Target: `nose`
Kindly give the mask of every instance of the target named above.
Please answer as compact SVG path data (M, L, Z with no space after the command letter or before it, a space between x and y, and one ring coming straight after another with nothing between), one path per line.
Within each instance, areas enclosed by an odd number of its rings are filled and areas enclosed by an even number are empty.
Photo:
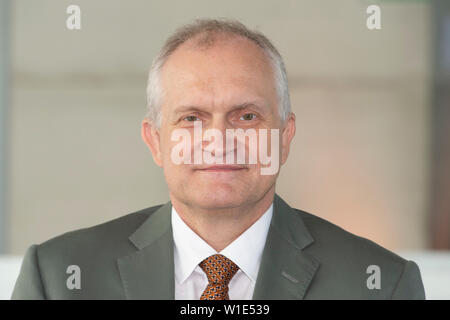
M237 146L234 142L234 138L227 140L227 135L226 133L227 129L233 129L229 123L224 115L219 115L212 118L208 125L203 129L202 149L210 152L212 156L217 158L221 158L225 161L226 157L234 156Z

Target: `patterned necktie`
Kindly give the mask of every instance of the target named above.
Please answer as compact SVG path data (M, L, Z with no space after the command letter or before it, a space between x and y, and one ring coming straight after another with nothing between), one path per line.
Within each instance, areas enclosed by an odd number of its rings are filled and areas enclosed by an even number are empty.
M200 300L229 300L228 289L228 284L231 279L240 268L228 258L220 254L215 254L203 260L199 265L206 274L209 282L206 288L200 298Z

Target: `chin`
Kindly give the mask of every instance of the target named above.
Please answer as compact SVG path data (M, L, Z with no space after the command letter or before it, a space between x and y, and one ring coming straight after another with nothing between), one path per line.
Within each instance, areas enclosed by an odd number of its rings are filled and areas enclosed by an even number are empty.
M198 199L198 205L206 209L212 209L227 208L236 207L241 205L245 203L246 199L245 195L241 192L237 192L236 190L222 190L216 187L210 191L212 192L207 192L203 193L200 197L193 197Z

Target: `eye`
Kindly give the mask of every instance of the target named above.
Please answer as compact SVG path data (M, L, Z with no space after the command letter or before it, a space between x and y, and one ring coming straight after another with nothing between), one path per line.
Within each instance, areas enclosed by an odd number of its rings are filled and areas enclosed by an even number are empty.
M200 119L198 117L192 115L188 116L182 119L190 122L199 121Z
M240 121L241 120L249 121L254 119L255 117L256 119L256 114L251 113L247 113L240 117Z

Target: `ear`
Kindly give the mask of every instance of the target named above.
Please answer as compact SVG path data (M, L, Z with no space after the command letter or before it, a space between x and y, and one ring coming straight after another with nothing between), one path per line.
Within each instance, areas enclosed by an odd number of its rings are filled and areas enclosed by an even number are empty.
M283 165L287 160L290 148L290 145L292 140L295 135L296 130L295 121L295 114L291 112L285 121L284 125L281 139L282 144L281 157L281 165Z
M147 119L144 119L142 122L141 136L146 145L148 146L152 154L154 161L158 166L162 167L162 161L161 152L160 145L161 147L160 140L160 133L156 126Z

